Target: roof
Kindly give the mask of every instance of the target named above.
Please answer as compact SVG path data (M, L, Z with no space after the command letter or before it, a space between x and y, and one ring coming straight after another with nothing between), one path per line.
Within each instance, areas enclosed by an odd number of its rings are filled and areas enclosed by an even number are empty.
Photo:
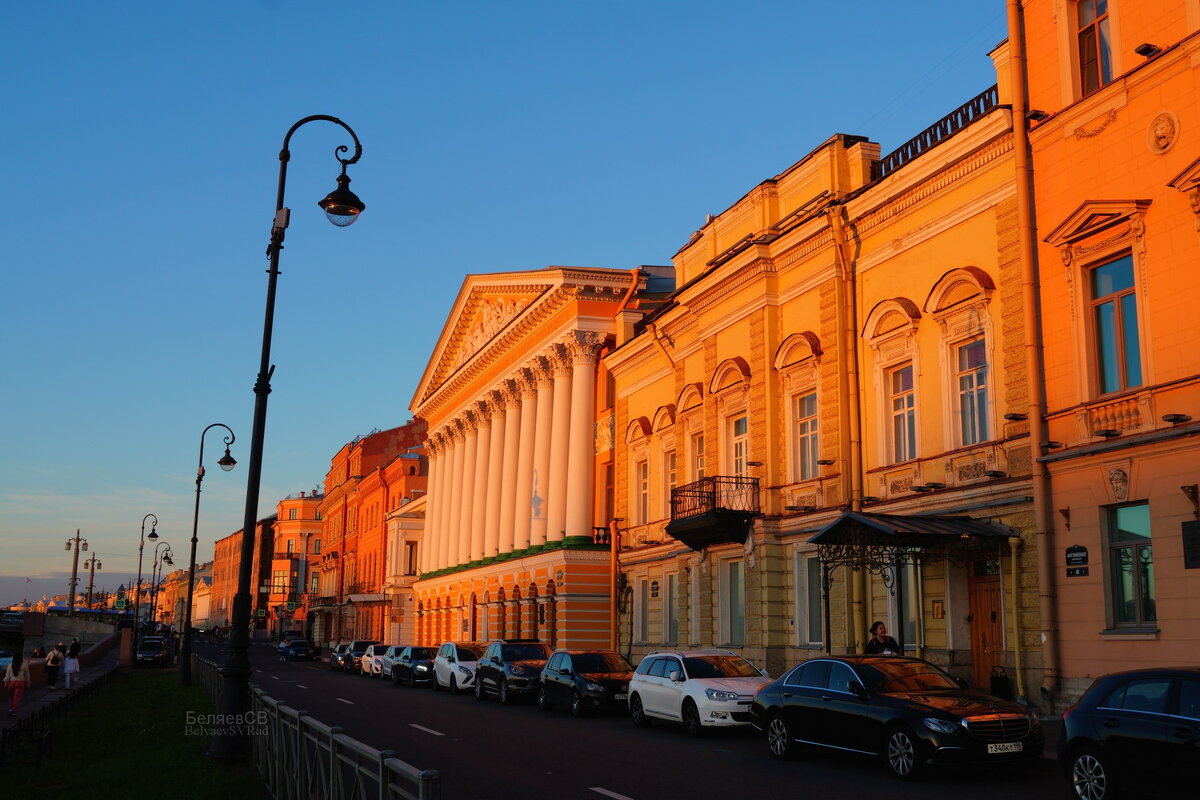
M814 544L854 544L865 539L870 543L920 547L929 545L950 537L963 538L1005 539L1020 536L1012 529L966 516L940 516L875 514L848 511L813 536L810 542Z

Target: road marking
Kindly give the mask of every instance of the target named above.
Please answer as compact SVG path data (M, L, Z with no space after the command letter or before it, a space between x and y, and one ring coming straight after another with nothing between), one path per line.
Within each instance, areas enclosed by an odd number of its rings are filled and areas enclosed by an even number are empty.
M353 705L354 703L351 701L341 698L336 698L339 702L343 702L344 703Z
M298 688L305 689L309 688L308 687L304 685L300 684L296 684Z
M410 726L422 731L426 732L432 735L439 736L443 736L444 734L440 732L423 726L415 723L410 723Z
M616 800L634 800L627 796L599 787L589 787L589 790L615 799Z

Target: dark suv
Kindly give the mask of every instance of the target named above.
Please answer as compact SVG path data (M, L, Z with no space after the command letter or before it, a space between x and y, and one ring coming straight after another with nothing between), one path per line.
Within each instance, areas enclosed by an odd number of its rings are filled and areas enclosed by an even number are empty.
M361 672L361 660L367 649L371 646L380 643L375 640L355 640L350 643L349 652L344 654L341 662L339 666L344 671L353 674L357 674Z
M628 687L634 668L617 652L606 650L559 650L554 652L541 674L541 684L538 696L538 706L547 712L556 706L568 707L574 716L580 717L592 710L627 712Z
M475 672L475 696L478 700L494 693L503 705L511 704L519 696L534 697L539 690L541 672L551 654L549 646L537 639L509 639L491 642L477 664Z

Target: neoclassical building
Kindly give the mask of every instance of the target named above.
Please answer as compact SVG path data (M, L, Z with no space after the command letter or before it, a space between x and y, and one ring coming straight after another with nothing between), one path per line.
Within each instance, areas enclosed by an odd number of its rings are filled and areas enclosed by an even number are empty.
M597 365L625 314L637 316L652 294L673 288L670 268L609 269L554 267L541 270L467 276L411 403L411 411L429 424L430 483L419 563L420 579L413 584L419 643L535 636L560 647L609 646L612 572L604 493L605 465L611 458L613 433L606 410L612 405L612 387Z

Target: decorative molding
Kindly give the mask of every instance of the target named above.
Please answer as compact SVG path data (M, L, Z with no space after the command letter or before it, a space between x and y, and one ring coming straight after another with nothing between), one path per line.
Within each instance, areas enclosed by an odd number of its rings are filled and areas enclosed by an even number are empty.
M1161 155L1171 150L1179 137L1180 123L1178 116L1173 111L1162 111L1154 117L1147 130L1147 146L1151 153Z
M1192 162L1169 182L1169 186L1187 194L1191 210L1196 217L1196 227L1200 232L1200 158Z
M1116 120L1118 115L1116 109L1110 109L1095 128L1088 129L1081 126L1074 129L1073 134L1077 140L1080 140L1097 136Z

